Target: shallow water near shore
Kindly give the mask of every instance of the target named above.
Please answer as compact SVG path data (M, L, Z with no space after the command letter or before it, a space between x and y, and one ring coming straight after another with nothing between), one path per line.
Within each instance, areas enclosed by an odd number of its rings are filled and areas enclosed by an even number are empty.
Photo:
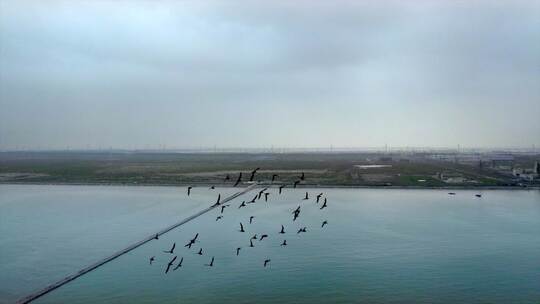
M455 196L449 196L445 190L355 189L286 189L281 196L272 188L268 203L261 200L242 209L237 208L242 200L251 200L255 191L233 200L218 222L219 209L214 210L40 298L36 303L155 303L253 303L289 302L300 303L401 303L405 302L428 303L506 303L510 302L533 303L540 301L540 191L484 190L480 199L473 190L457 190ZM192 196L186 197L185 188L160 187L68 186L0 185L0 303L10 303L122 248L203 209L215 201L218 193L224 197L238 190L230 188L195 188ZM183 267L164 275L167 262L176 255L184 258ZM328 208L321 210L313 197L323 191L328 199ZM198 232L200 241L190 250L182 246ZM254 241L254 248L249 248L249 237L268 233L268 239ZM293 223L291 211L300 205L302 211L298 220ZM165 253L175 241L175 255ZM306 234L295 233L302 226L308 227ZM244 224L246 233L239 232L239 221ZM214 267L204 266L215 256ZM263 268L264 259L272 259L268 267ZM278 234L282 223L287 234ZM302 201L306 190L312 198ZM148 260L152 255L157 259L151 266ZM322 220L328 220L328 226L321 228ZM250 215L255 216L253 224L248 224ZM287 238L288 247L279 246ZM203 256L195 254L202 247ZM239 257L234 251L241 246Z

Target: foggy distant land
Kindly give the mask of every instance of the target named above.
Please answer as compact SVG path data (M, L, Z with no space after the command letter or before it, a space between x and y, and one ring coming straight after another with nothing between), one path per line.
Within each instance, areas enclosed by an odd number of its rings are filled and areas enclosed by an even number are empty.
M78 151L32 152L0 152L0 183L75 184L154 185L203 185L232 186L239 172L248 172L257 167L261 168L258 175L259 181L269 183L273 174L278 174L277 183L292 183L303 171L308 177L303 185L316 186L418 187L477 188L502 187L508 188L539 187L539 168L540 152L493 152L473 153L439 152L428 153L360 152L333 153L329 152L309 153L189 153L126 151ZM225 181L227 174L231 178Z

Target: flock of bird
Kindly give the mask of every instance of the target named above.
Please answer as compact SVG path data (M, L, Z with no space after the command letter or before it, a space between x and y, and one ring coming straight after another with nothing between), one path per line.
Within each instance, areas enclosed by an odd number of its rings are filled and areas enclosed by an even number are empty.
M170 270L174 271L182 267L183 257L175 264L178 258L175 254L176 244L174 242L169 250L164 250L163 253L175 256L166 264L165 273L166 275ZM243 201L236 209L246 208L249 204L254 204L263 199L267 203L270 195L268 188L264 188L257 193L250 201ZM219 210L219 213L215 220L216 221L222 220L225 209L231 204L222 204L221 199L221 194L218 194L217 201L211 206ZM324 193L320 193L315 196L315 203L320 205L319 209L322 210L328 207L327 202L327 198L323 197ZM256 247L253 243L254 240L262 241L270 236L267 234L262 234L259 236L255 234L249 238L249 247ZM194 237L187 242L184 246L189 250L198 242L199 233L196 233ZM301 213L301 204L296 209L291 212L293 223L297 220ZM292 187L296 188L298 184L305 180L305 175L303 171L298 178L292 183ZM261 168L256 168L250 173L249 181L253 182L257 172ZM240 172L233 186L234 187L238 186L242 181L242 172ZM244 224L240 221L238 233L245 233L246 231ZM267 267L272 260L266 257L262 263L263 267ZM297 234L306 233L308 228L304 226L298 229ZM214 266L215 257L212 256L209 263L203 265L210 267ZM281 195L283 190L287 185L282 183L278 188L278 194ZM282 235L286 234L285 226L281 224L281 228L278 234ZM305 201L310 199L309 193L305 191L305 195L301 201ZM273 173L271 183L273 184L279 175ZM187 195L190 197L193 186L187 187ZM152 256L149 260L150 266L155 262L156 257ZM320 228L323 228L328 224L328 220L323 220ZM236 256L240 255L242 247L236 247ZM282 247L287 246L287 240L284 238L280 245ZM202 247L195 253L201 256L204 254ZM231 177L228 173L223 181L230 181ZM249 224L252 224L255 216L249 216ZM159 239L158 234L153 238ZM211 186L210 189L215 189L215 186Z

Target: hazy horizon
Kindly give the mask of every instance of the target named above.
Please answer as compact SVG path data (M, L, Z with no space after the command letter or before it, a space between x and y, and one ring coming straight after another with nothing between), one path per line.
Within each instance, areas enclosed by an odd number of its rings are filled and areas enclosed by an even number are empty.
M540 144L540 1L389 1L287 2L141 1L46 1L1 1L0 5L0 150L29 149L130 149L257 148L392 147L530 148Z

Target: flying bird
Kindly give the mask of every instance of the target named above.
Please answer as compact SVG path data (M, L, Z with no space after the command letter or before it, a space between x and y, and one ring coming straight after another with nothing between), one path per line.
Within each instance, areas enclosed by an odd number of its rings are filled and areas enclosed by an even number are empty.
M193 187L191 186L190 185L187 189L187 195L190 196L191 190Z
M273 174L272 177L271 182L273 183L278 176L277 174Z
M322 222L321 228L328 224L328 221L326 220Z
M308 192L306 192L305 195L306 196L302 199L304 200L308 200L309 198Z
M266 188L262 189L260 192L259 190L258 196L257 200L258 198L259 200L268 188Z
M300 212L295 212L294 214L293 221L295 221L298 217Z
M213 185L208 189L214 190L215 188L215 186Z
M199 251L197 254L199 255L203 255L203 251L201 247Z
M254 219L254 216L250 216L249 221L250 224L252 224L252 220Z
M156 232L156 236L155 234L154 239L158 240L159 238L159 236Z
M223 205L222 204L220 213L223 214L224 209L230 205Z
M266 192L265 194L264 192L265 198L265 202L269 201L268 200L268 197L270 193Z
M255 203L256 199L257 201L258 195L255 195L254 198L248 203Z
M324 201L324 202L320 209L322 210L323 209L327 207L327 202L326 197Z
M241 249L241 247L237 247L239 248L236 248L236 255L238 256Z
M300 182L301 181L295 181L293 185L294 188L298 187L297 186Z
M224 179L224 183L225 182L229 180L230 180L230 176L228 173Z
M173 243L173 244L172 248L168 251L164 251L162 252L167 253L172 254L174 251L176 243Z
M214 257L212 257L211 262L209 264L205 264L205 266L213 267L214 259Z
M246 202L244 201L239 205L238 209L243 208L241 207L246 207Z
M244 228L242 223L240 221L240 230L238 231L242 232L245 232Z
M260 241L264 240L263 239L268 237L268 235L267 234L263 234L263 236L262 234L259 240Z
M220 202L221 196L222 195L218 194L218 197L215 204L213 205L216 206L220 205Z
M181 267L182 267L183 260L183 256L177 265L173 270L174 271Z
M169 273L167 272L169 271L171 266L172 266L174 262L177 258L177 256L175 256L167 265L167 267L165 273Z
M256 240L258 238L257 235L258 234L254 234L251 238L250 240Z
M452 192L447 193L450 195L455 195L457 193Z
M216 222L217 221L223 218L223 216L219 215L221 216L217 216L216 218Z
M307 232L306 227L302 227L304 228L300 228L297 233L298 234L302 232Z
M155 260L155 256L153 256L149 259L149 263L151 266L154 260Z
M271 260L270 259L266 259L264 262L264 267L268 266L267 265Z
M242 176L242 172L240 172L238 178L233 186L234 187L235 187L241 182Z
M255 169L251 172L250 181L253 181L254 177L256 173L260 168L257 168Z
M282 224L281 227L281 231L278 233L282 234L285 234L284 226Z
M323 193L321 193L317 195L316 198L316 203L319 203L320 198L322 197Z
M252 240L250 238L250 247L254 247Z
M286 185L281 185L279 188L279 194L283 193L282 192L282 190L285 186Z
M283 240L283 243L279 246L287 246L287 244L286 240Z
M475 194L475 196L480 198L481 197L483 196L480 194Z
M191 248L192 245L195 244L196 241L198 237L199 233L197 233L194 238L189 241L188 244L185 245L185 247Z
M300 180L304 181L303 180L305 179L305 175L304 172L302 172L300 178Z

